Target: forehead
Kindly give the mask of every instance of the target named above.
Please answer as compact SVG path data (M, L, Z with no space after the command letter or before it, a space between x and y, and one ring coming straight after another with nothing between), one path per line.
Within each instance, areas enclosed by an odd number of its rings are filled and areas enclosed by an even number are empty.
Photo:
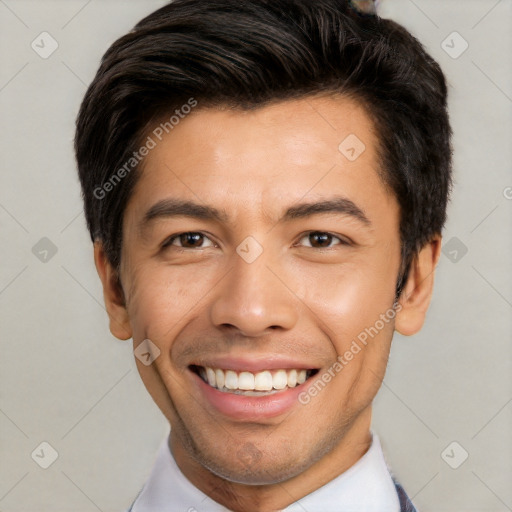
M252 110L236 110L225 108L204 108L198 107L159 139L150 131L155 144L144 160L140 176L126 211L132 216L140 216L156 202L169 198L178 198L215 206L236 217L240 213L267 216L269 220L297 201L302 200L326 198L330 195L342 195L371 209L372 203L382 206L396 206L394 198L382 182L377 151L378 139L373 124L363 107L351 99L329 96L285 101Z

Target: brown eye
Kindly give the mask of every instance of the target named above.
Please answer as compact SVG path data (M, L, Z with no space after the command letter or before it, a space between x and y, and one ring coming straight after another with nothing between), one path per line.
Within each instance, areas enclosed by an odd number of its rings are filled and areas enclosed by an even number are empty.
M315 232L309 235L309 241L313 247L320 247L322 248L329 247L333 239L333 236L327 233Z
M201 233L183 233L179 238L181 246L189 248L191 247L196 248L194 247L199 247L203 244L204 237Z
M208 237L201 233L197 232L187 232L171 237L164 245L164 247L172 246L176 246L181 247L187 249L203 248L208 247L214 245Z
M300 242L307 247L318 248L329 248L335 245L346 244L346 242L339 237L327 232L323 232L315 231L309 233L305 235L301 238Z

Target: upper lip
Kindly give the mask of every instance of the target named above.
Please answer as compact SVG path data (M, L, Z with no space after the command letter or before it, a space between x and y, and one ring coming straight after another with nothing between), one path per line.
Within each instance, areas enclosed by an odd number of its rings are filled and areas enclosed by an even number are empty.
M214 369L218 369L238 371L258 372L266 370L293 369L317 369L317 367L308 362L278 356L274 355L255 355L250 358L244 357L217 357L206 360L199 360L194 362L189 366L196 366L209 367Z

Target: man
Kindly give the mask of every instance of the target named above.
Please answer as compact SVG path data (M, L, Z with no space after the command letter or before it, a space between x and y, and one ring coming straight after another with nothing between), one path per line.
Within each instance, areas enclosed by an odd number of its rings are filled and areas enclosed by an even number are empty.
M120 339L133 339L137 365L144 385L171 425L170 435L161 448L151 476L130 511L306 511L382 512L411 511L415 508L387 468L378 439L371 431L371 405L383 379L394 330L408 336L420 331L430 301L451 179L450 129L446 107L446 84L440 68L404 28L343 0L177 0L143 19L132 31L111 45L86 95L77 120L76 153L87 218L112 333Z

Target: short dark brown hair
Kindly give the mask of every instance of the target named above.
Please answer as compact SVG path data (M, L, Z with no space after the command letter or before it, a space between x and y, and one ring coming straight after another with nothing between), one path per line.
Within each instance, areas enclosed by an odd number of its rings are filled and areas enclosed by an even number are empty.
M418 249L443 230L451 181L451 132L447 110L447 89L444 76L439 66L412 35L400 25L368 11L355 8L356 1L343 0L175 0L142 20L108 49L82 103L76 125L75 147L88 227L93 240L101 240L110 262L118 269L121 256L123 213L138 176L137 166L112 183L117 171L130 160L153 124L194 98L199 108L220 105L238 109L258 108L272 102L328 93L341 93L355 98L366 110L377 128L383 179L396 196L400 206L400 230L402 249L402 270L397 282L397 294L405 280L410 262ZM102 187L109 182L108 193Z

